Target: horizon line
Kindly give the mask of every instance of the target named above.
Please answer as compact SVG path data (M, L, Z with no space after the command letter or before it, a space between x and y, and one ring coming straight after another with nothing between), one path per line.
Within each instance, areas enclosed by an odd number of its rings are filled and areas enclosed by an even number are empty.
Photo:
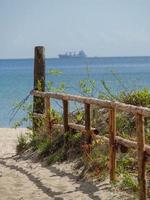
M124 56L88 56L84 58L80 58L82 59L91 58L125 58L140 57L150 57L150 55L137 55L139 56L135 55L137 56L131 56L133 55L127 56L128 55ZM34 57L23 57L17 58L18 57L14 58L0 58L0 60L18 60L27 59L25 60L29 59L27 60L31 59L30 60L34 59ZM61 58L57 57L45 57L45 59L57 59L61 60ZM72 58L75 59L81 59L79 58ZM70 59L72 59L71 57ZM66 60L68 60L67 58Z

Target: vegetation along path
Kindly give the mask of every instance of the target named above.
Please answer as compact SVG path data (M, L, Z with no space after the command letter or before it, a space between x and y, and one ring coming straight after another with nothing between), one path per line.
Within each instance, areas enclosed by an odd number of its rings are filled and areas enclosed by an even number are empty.
M128 195L122 192L118 192L117 189L112 188L107 181L98 183L99 184L78 180L78 177L73 170L73 163L67 163L56 164L49 166L45 166L41 163L33 161L34 155L28 152L21 156L16 155L15 148L16 150L17 136L22 133L23 135L27 129L15 129L1 128L0 131L0 200L47 200L51 199L60 200L66 199L65 200L77 199L80 200L88 200L92 199L96 200L121 199L132 199Z

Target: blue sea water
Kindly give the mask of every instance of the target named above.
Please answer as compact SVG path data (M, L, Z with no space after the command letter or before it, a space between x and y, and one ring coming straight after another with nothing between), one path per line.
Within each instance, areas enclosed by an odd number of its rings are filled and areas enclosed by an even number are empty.
M117 57L111 58L96 58L74 59L47 59L46 62L47 76L47 80L52 80L57 86L59 82L64 82L71 87L67 88L67 92L72 93L79 93L79 80L87 78L88 73L90 76L90 78L96 80L98 89L102 91L103 89L102 85L100 82L101 80L105 80L107 84L111 87L113 92L117 93L122 89L122 85L118 83L118 82L112 73L112 71L123 80L122 81L126 88L131 90L136 88L136 89L144 87L150 88L150 57ZM12 124L9 123L10 116L10 112L12 108L15 103L21 101L29 92L33 87L33 67L34 63L32 59L12 59L8 60L0 60L0 127L10 127ZM62 71L62 74L58 76L48 75L48 69L58 69ZM20 111L20 113L18 113L18 117L22 115Z

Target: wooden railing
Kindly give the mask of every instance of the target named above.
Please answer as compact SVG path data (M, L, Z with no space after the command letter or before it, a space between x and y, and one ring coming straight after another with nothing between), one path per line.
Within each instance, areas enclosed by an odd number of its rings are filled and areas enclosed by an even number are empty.
M150 154L150 146L145 144L144 125L144 117L150 117L150 109L143 107L139 107L118 102L103 100L87 97L73 95L58 93L31 91L31 95L38 97L43 98L45 103L45 110L44 114L45 118L45 127L49 133L51 128L50 125L50 99L52 98L57 99L62 101L63 107L63 125L56 125L64 128L65 133L69 128L73 129L82 130L89 132L95 128L91 128L90 109L91 105L95 105L101 108L105 108L109 110L109 138L104 138L109 141L109 160L110 178L111 182L115 180L116 158L117 146L122 145L128 148L137 148L138 158L138 174L139 190L140 200L146 199L146 187L145 166L147 158ZM134 114L136 117L136 127L137 141L132 141L128 140L116 135L116 111L121 111ZM85 105L85 126L73 123L69 123L68 116L69 111L68 109L69 101L74 101L82 103ZM35 113L36 117L40 114Z
M109 159L110 179L111 181L115 180L116 159L117 147L118 145L122 145L128 148L136 148L138 157L138 171L139 193L139 200L146 200L146 166L145 166L149 156L150 156L150 146L145 144L144 123L144 117L150 117L150 108L139 107L118 102L102 100L94 98L72 95L59 93L55 93L45 92L45 73L46 69L45 64L44 47L35 47L34 70L34 89L30 94L34 96L33 101L33 108L34 116L39 117L44 115L45 123L45 128L47 133L51 134L51 118L49 110L50 110L50 99L52 98L61 100L63 105L63 125L56 125L63 128L66 133L70 129L84 130L89 134L93 128L91 127L90 110L91 105L95 105L101 108L105 108L109 110L109 138L104 139L109 142ZM134 114L136 118L136 127L137 141L132 141L128 140L116 135L116 111L121 111ZM69 111L68 107L69 101L75 101L84 104L85 108L85 126L79 125L80 124L69 123L68 117ZM36 121L33 117L33 129L36 128Z

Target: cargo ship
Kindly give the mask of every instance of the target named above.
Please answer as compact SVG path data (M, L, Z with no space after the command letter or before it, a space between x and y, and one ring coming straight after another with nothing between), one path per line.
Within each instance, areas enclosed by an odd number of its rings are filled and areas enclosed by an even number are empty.
M64 54L60 54L57 56L61 59L62 58L83 58L87 57L84 51L82 50L81 49L78 53L74 52L67 52Z

